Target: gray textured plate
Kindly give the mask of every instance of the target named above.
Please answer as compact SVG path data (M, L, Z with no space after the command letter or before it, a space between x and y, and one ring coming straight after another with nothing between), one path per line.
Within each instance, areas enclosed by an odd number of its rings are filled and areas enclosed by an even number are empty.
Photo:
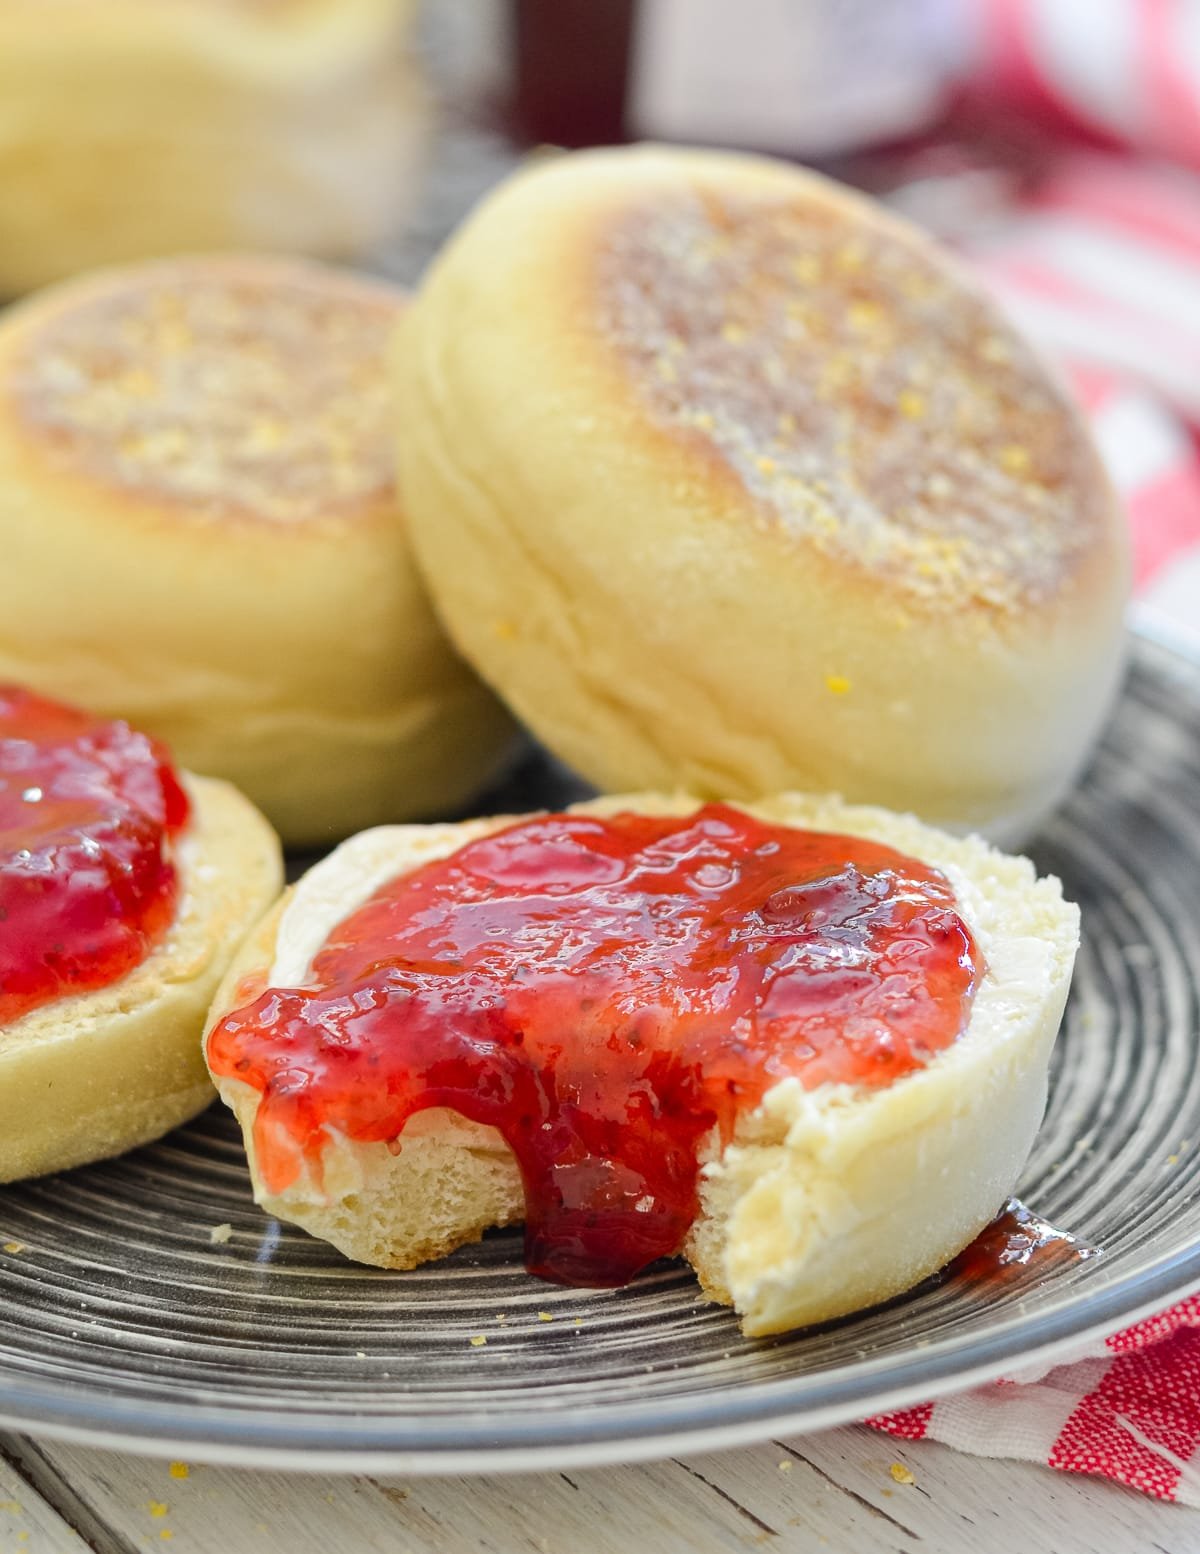
M251 1201L234 1126L218 1109L159 1144L112 1163L0 1191L0 1241L22 1249L0 1252L0 1422L30 1430L198 1459L294 1466L462 1472L629 1459L831 1425L977 1382L1034 1359L1047 1361L1200 1285L1200 667L1142 641L1113 724L1083 784L1033 849L1041 866L1059 873L1084 910L1085 940L1053 1077L1050 1110L1020 1191L1041 1214L1103 1248L1105 1255L1008 1289L933 1283L886 1307L827 1327L770 1341L744 1341L728 1311L703 1303L682 1266L661 1264L623 1292L571 1292L531 1280L522 1271L518 1233L497 1234L441 1263L406 1275L359 1269L300 1232L262 1218ZM223 1223L233 1227L224 1245L209 1238Z

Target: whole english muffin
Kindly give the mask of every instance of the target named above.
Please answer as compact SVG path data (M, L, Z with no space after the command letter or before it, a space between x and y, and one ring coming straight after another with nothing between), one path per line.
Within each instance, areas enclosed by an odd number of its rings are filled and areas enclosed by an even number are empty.
M433 815L463 802L492 775L510 742L510 720L441 636L412 563L394 489L393 412L383 352L405 299L392 288L296 260L227 256L150 263L66 284L13 309L0 328L0 676L134 723L167 740L185 766L236 781L293 844L320 844L372 821Z
M636 148L564 156L521 173L488 198L441 254L402 330L397 355L402 475L414 546L443 620L465 655L555 751L605 789L684 786L701 795L745 796L803 786L917 812L938 823L1022 835L1073 779L1105 714L1118 675L1128 564L1124 520L1080 419L1035 355L945 253L875 204L815 175L767 160L707 152Z
M331 256L360 252L389 236L408 204L426 134L426 93L403 51L413 0L0 0L0 295L20 292L93 266L188 250L247 247L298 251Z

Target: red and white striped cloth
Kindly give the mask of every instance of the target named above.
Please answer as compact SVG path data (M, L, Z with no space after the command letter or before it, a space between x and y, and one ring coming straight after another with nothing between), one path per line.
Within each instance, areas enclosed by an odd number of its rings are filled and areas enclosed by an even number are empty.
M1053 1369L1038 1378L1015 1379L868 1420L872 1426L906 1440L932 1439L978 1455L1040 1462L1065 1472L1098 1474L1159 1498L1200 1507L1200 1295L1113 1336L1086 1356Z
M1088 150L1066 152L1007 220L965 246L1015 319L1066 366L1130 516L1139 606L1200 645L1200 173L1140 163L1126 155Z
M970 29L977 35L978 69L974 89L1039 122L1079 129L1111 142L1187 166L1200 167L1200 12L1193 0L958 0L971 17Z
M1131 517L1138 607L1147 620L1200 651L1200 0L976 0L986 40L974 94L986 96L993 124L998 102L1040 133L1013 204L963 245L1017 320L1062 363L1074 383ZM1199 1294L1041 1376L1025 1376L869 1421L904 1440L935 1439L965 1451L1041 1462L1068 1472L1099 1474L1160 1498L1200 1506L1200 1298ZM1063 136L1070 125L1088 134L1087 146Z

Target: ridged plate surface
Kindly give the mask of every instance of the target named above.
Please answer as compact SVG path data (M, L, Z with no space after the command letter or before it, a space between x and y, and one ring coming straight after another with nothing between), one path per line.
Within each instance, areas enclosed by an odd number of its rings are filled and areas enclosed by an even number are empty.
M571 1292L531 1280L522 1272L519 1233L499 1233L439 1264L405 1275L356 1268L301 1232L265 1219L252 1203L235 1127L219 1108L157 1145L111 1163L0 1191L0 1241L22 1249L0 1252L0 1423L158 1452L234 1462L455 1471L632 1458L833 1424L1061 1355L1091 1334L1123 1324L1200 1282L1200 667L1140 642L1116 717L1082 785L1032 849L1041 868L1058 873L1084 910L1084 944L1054 1070L1049 1110L1020 1192L1038 1212L1104 1249L1103 1256L1009 1289L931 1283L890 1306L817 1330L768 1341L744 1341L728 1311L704 1303L683 1265L662 1265L623 1292ZM214 1244L210 1231L226 1224L232 1237Z

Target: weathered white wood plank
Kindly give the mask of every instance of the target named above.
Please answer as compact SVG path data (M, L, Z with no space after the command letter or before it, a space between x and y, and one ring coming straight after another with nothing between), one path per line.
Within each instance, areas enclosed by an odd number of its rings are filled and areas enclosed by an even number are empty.
M772 1495L810 1534L797 1548L819 1547L822 1536L837 1550L869 1549L875 1554L962 1554L1097 1554L1195 1554L1200 1548L1200 1512L1157 1503L1107 1482L1064 1475L1027 1464L970 1457L934 1443L901 1443L864 1429L851 1429L781 1441L772 1464L761 1450L690 1460L723 1488L737 1487L745 1502L766 1516L762 1509ZM912 1473L914 1483L897 1482L891 1465ZM771 1467L777 1476L774 1487L759 1477ZM791 1457L791 1469L779 1466Z
M186 1477L174 1476L168 1463L50 1442L37 1448L111 1533L113 1548L170 1546L171 1554L290 1554L351 1548L358 1554L725 1554L753 1549L867 1551L880 1554L1063 1554L1194 1554L1200 1547L1200 1512L1155 1503L1102 1482L1069 1478L1027 1465L970 1458L931 1443L904 1446L864 1430L850 1429L659 1464L506 1477L428 1479L305 1477L191 1465ZM890 1470L894 1462L911 1469L915 1483L898 1482Z
M5 1554L89 1554L88 1546L50 1504L46 1502L12 1464L0 1456L0 1550Z

